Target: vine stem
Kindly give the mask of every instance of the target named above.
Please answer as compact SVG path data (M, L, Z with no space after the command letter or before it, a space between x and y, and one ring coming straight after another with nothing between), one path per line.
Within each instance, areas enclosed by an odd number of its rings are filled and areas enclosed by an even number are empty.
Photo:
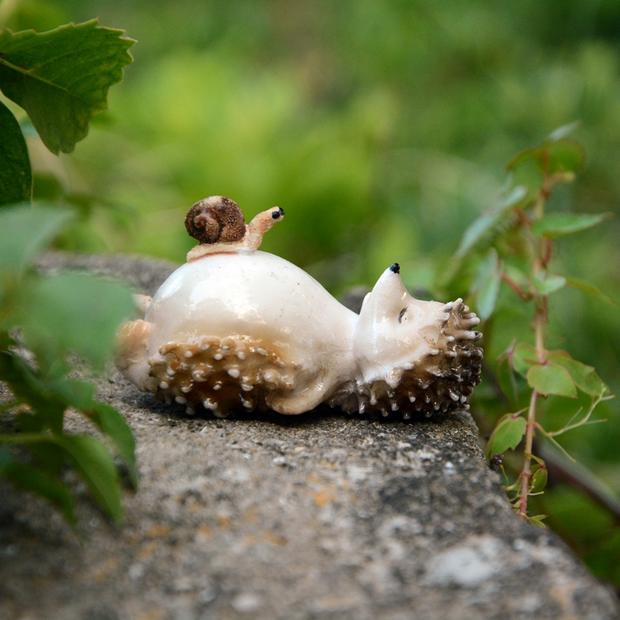
M519 500L518 514L523 518L527 518L527 513L530 479L531 481L531 466L533 451L533 444L536 426L536 417L538 397L539 395L537 390L533 389L531 395L528 411L526 430L523 468L520 475L521 489ZM545 363L544 332L544 326L546 314L538 305L535 316L536 349L537 359L540 364Z
M527 417L523 466L520 475L521 490L519 498L518 515L527 520L527 513L533 451L533 445L536 427L536 418L539 393L534 388L531 394ZM534 325L535 335L535 343L537 362L542 365L546 363L546 351L544 341L544 329L547 318L548 295L534 294L535 306ZM534 242L533 263L533 272L536 276L542 271L546 270L552 251L550 240L542 239L539 245ZM548 161L545 161L545 171L543 183L533 209L535 218L539 219L543 217L545 203L550 194L549 178L546 170Z

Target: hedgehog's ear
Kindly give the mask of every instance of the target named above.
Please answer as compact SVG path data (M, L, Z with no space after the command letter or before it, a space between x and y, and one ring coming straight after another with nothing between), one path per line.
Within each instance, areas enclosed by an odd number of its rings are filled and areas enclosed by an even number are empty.
M364 321L374 322L393 319L397 320L399 313L406 304L409 294L402 282L399 272L399 265L396 263L383 272L372 290L364 299L360 313L360 318Z

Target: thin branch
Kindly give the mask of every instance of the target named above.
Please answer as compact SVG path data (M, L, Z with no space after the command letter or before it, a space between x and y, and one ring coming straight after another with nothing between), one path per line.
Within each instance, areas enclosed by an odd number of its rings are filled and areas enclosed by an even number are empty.
M568 431L588 425L600 423L607 421L604 419L594 420L590 420L593 413L596 408L600 403L610 399L610 395L609 397L604 390L599 395L592 399L589 409L582 419L577 422L573 422L581 412L582 408L578 409L565 426L555 431L545 431L545 435L548 437L555 437L563 434Z
M536 406L538 394L536 390L533 390L531 396L528 412L526 431L526 436L524 454L524 461L523 468L520 475L521 489L518 514L524 518L527 518L527 506L529 490L529 486L531 477L531 469L532 451L534 435L536 424Z
M524 301L530 301L532 298L532 294L528 292L523 290L512 278L502 271L501 275L501 279Z
M547 431L541 426L539 424L538 429L552 444L568 458L571 462L576 463L576 460L566 450L554 437L549 435Z

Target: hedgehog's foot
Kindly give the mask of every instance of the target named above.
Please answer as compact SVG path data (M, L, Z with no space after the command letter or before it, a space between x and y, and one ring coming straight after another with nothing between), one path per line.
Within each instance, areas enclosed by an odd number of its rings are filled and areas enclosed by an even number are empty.
M223 338L205 336L186 343L171 342L161 346L158 354L149 360L150 374L154 381L154 392L167 401L186 405L186 412L190 415L203 408L220 417L224 417L235 411L266 409L271 405L270 399L292 390L295 367L272 348L267 348L263 342L244 336L234 336Z
M117 344L115 362L119 370L124 374L137 386L141 389L152 389L152 381L149 376L149 365L147 359L147 344L153 327L152 323L140 319L124 323L120 328L117 335Z

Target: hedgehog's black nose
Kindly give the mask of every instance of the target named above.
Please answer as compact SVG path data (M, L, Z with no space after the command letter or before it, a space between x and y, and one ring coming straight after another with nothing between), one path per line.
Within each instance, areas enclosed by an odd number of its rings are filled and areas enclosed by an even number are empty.
M395 262L390 266L390 270L395 273L398 274L400 271L400 267L399 263Z
M286 215L285 214L284 210L282 208L278 207L277 209L272 212L272 218L274 219L278 219L282 216Z

